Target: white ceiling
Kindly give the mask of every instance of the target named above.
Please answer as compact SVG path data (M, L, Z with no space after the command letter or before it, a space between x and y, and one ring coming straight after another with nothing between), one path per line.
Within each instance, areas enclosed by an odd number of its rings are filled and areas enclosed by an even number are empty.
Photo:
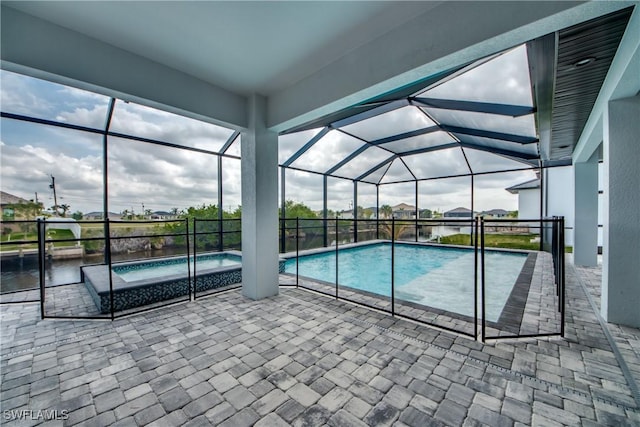
M261 1L255 2L177 2L138 1L134 2L8 1L5 5L144 57L239 94L257 93L268 96L285 88L314 73L353 50L403 24L418 14L437 6L440 2L346 1L334 2L316 1L282 2Z

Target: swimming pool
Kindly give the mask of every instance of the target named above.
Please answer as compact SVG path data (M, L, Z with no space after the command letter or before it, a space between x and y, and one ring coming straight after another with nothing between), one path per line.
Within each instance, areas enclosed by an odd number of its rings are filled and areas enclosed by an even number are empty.
M108 265L94 265L81 267L82 280L101 313L109 313L113 304L114 311L119 311L173 299L179 299L189 295L190 291L203 292L217 289L240 283L242 279L241 253L236 251L197 255L197 278L194 274L192 258L190 279L187 268L187 260L185 256L152 259L122 263L112 266L113 273L110 278Z
M474 251L470 249L407 244L396 244L394 274L395 298L401 300L467 316L473 316L474 292ZM391 243L377 243L339 250L338 261L338 284L342 286L373 293L386 297L391 296ZM527 258L527 253L486 250L485 255L485 275L487 280L486 295L486 318L490 321L497 321ZM299 275L330 283L336 282L336 271L335 250L299 257ZM296 259L292 258L286 261L285 272L296 274Z
M136 263L114 266L112 271L117 274L126 282L133 282L135 281L181 274L187 275L187 264L186 257L178 257L178 258L155 260L150 260L143 263ZM215 253L217 254L199 255L197 258L196 263L197 270L202 271L221 267L241 265L241 256L225 253ZM191 272L193 275L194 267L193 258L190 258L190 265Z

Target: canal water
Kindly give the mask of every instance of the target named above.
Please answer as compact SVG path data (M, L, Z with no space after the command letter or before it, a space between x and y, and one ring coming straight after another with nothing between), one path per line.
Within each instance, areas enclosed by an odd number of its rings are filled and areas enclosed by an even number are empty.
M37 255L25 255L24 258L12 257L2 257L0 265L0 293L39 288L39 268ZM99 264L104 263L103 255L86 255L82 258L68 259L46 259L44 269L45 286L53 286L81 282L80 267L84 265ZM111 255L113 262L128 261L185 254L184 248L176 248L166 247L158 250L144 251Z
M0 293L40 288L38 258L36 254L26 255L22 258L14 257L0 257ZM80 267L84 265L99 264L104 262L103 255L86 255L82 258L70 259L46 259L44 269L45 286L53 286L81 282ZM160 249L127 253L113 254L112 261L116 262L140 260L178 255L186 255L185 248L164 247ZM322 247L324 242L322 236L309 236L300 239L299 249L302 250ZM361 241L375 239L375 232L362 232L358 234ZM295 239L287 238L286 243L286 252L295 251L296 247ZM340 233L340 244L348 243L353 241L352 234ZM335 241L329 241L329 245L334 245Z

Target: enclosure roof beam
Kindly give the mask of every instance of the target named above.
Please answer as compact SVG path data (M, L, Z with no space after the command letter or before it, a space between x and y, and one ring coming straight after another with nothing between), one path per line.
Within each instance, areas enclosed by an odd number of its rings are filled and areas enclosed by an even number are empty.
M512 157L518 159L518 161L527 160L538 160L538 156L535 154L531 154L518 152L506 149L485 146L464 141L460 141L459 145L465 148L469 148L487 152L504 156Z
M421 148L404 152L397 154L400 156L407 156L424 153L429 152L442 150L456 147L460 147L458 142L453 142L441 145Z
M423 128L391 136L384 138L379 139L369 142L373 145L379 145L388 143L412 137L419 136L424 134L436 132L442 129L438 126L432 126Z
M367 176L374 172L380 168L396 159L399 155L392 155L391 157L381 162L375 166L359 176L355 178L356 181L360 181Z
M325 172L328 176L332 174L336 171L355 158L362 153L372 145L366 144L364 144L356 150L337 164L327 171Z
M417 97L409 100L414 105L419 104L419 106L449 110L468 111L473 112L493 114L514 117L518 117L533 113L535 112L535 108L531 106L524 106L482 102L454 100Z
M409 105L408 99L401 99L393 101L385 102L380 106L354 115L337 121L331 124L331 128L340 128L386 113L403 107Z
M332 129L328 126L324 128L308 142L288 159L288 160L283 163L283 166L290 166L294 162L323 137Z
M242 132L238 131L234 131L222 147L219 152L223 154L224 154L233 143L240 134Z
M454 133L481 137L525 144L538 143L538 138L525 136L491 131L467 128L444 124L439 125L443 131Z

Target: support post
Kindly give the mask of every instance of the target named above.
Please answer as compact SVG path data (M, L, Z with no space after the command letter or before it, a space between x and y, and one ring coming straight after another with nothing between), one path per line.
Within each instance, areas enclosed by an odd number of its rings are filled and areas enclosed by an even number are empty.
M640 163L640 152L637 139L640 134L640 95L608 102L608 111L604 115L603 144L604 168L603 211L604 221L602 285L601 309L603 318L609 322L640 328L640 311L637 306L640 299L640 263L637 258L640 253L640 191L640 175L637 168Z
M592 155L587 162L582 162L574 164L575 188L575 203L574 250L574 264L584 266L597 266L598 236L598 149Z
M256 300L278 294L278 220L277 216L278 188L278 144L277 133L267 128L267 103L265 97L254 94L248 98L248 128L242 132L241 151L242 197L242 292L245 297Z
M110 98L103 137L103 220L107 220L109 218L108 175L108 138L107 134L109 130L116 100L114 98ZM106 244L111 241L107 238L105 244L105 250L103 255L105 264L111 264L110 254L111 256L110 250L106 250L107 246ZM104 222L104 235L109 237L110 231L108 222Z

